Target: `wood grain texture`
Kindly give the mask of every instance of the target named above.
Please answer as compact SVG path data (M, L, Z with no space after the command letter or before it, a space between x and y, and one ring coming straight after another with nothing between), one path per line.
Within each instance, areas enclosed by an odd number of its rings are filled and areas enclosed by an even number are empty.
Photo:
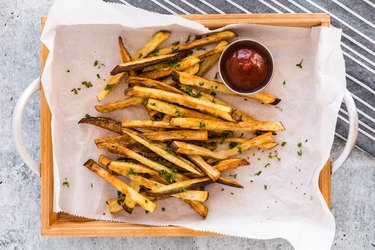
M206 236L221 235L212 233L196 231L180 227L173 226L163 227L148 226L124 223L91 220L80 217L73 216L65 213L53 213L53 165L51 131L51 113L42 88L41 91L41 106L40 110L41 116L41 193L42 235L47 236L93 237L114 236ZM330 18L329 14L229 14L225 15L217 14L209 15L184 15L185 18L196 21L211 29L218 28L232 23L260 24L302 27L325 26L330 26ZM330 202L331 192L331 162L329 159L320 173L319 186L324 197L329 207L331 206ZM41 44L41 71L43 71L48 52L47 48ZM47 17L42 17L41 28L43 29Z

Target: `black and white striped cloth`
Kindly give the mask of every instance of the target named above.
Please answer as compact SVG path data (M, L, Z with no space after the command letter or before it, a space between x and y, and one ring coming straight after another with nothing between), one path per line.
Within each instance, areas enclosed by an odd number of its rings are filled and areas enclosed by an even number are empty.
M371 0L350 0L342 1L334 0L330 1L320 0L259 0L255 1L239 0L150 0L146 1L142 0L119 0L114 2L118 2L151 11L166 14L190 14L261 13L308 13L329 12L331 15L331 24L343 30L341 45L346 63L347 88L352 94L358 109L359 117L359 134L357 147L375 156L375 61L375 3ZM343 104L340 109L336 131L336 136L345 140L348 129L348 117L346 109Z

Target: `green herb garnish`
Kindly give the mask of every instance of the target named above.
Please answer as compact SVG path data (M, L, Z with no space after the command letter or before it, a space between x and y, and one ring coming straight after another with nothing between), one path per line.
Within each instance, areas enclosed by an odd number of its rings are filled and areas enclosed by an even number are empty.
M261 171L258 172L253 175L257 176L261 176L259 175L263 172Z
M268 188L268 186L266 185L264 185L264 189L267 190Z
M171 52L174 53L178 52L179 51L179 47L175 47L174 49L173 47Z
M151 106L156 106L156 103L150 103Z
M303 153L301 149L298 151L297 152L298 156L302 156Z
M264 166L266 168L272 164L268 163Z
M92 83L88 81L84 81L80 83L85 86L87 88L93 87Z
M298 67L302 69L304 67L302 65L303 61L303 57L300 62L297 64L295 65Z
M183 115L180 110L177 109L175 112L176 116L179 117L183 117Z
M192 34L189 34L185 42L186 43L190 41L191 35Z
M76 96L80 90L80 88L77 89L75 88L70 91L73 92Z
M98 66L99 62L98 60L95 60L94 65L94 67Z
M187 191L187 188L186 187L182 187L178 190L181 192L183 192Z
M299 148L302 147L302 143L300 141L297 145Z
M223 133L221 136L221 144L225 142L224 141L228 138L230 134L228 133Z
M198 40L202 38L202 35L195 35L195 36L194 40Z
M184 92L190 96L194 97L199 98L202 96L200 92L193 91L193 89L187 86L183 86L179 89Z
M235 180L237 178L237 174L233 174L235 175L229 175L229 176L234 178Z
M210 94L215 97L216 96L216 92L212 91L211 90Z
M165 207L162 207L161 209L164 213L166 211Z
M219 72L216 72L214 78L216 80L217 80L219 76Z
M114 87L114 85L112 84L106 84L105 88L103 88L107 91L112 91Z
M203 86L205 83L202 81L200 81L199 84L201 86Z
M64 183L63 181L62 185L67 187L68 189L69 187L69 181L68 183L67 178L65 178Z
M241 146L238 146L237 149L238 153L242 154L243 151Z
M135 173L132 167L130 167L130 169L127 174L127 176L132 175L137 175L136 171Z
M281 143L282 148L283 147L288 143L284 141L284 142Z
M172 45L175 46L179 45L180 43L180 41L175 41L177 42L173 42Z
M281 84L286 85L286 81L282 81L284 82Z
M138 59L141 59L143 55L141 52L138 57Z
M176 69L181 65L177 62L169 62L168 64L171 68Z
M101 79L100 74L96 74L97 78L100 79L100 77Z
M204 122L200 122L199 127L201 128L205 128L206 126Z

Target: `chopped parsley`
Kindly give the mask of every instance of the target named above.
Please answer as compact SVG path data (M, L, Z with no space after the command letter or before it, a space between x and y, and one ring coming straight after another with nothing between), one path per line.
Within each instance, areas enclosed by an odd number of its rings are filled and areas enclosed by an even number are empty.
M200 81L199 84L201 86L203 86L205 83L202 81Z
M68 189L69 187L69 183L66 177L64 181L62 184L62 185L67 187Z
M303 154L302 150L300 149L301 150L297 151L297 155L300 156L304 155Z
M156 106L156 103L150 103L151 106Z
M125 194L124 194L119 191L117 191L117 196L118 198L125 197Z
M237 149L238 153L242 154L243 151L241 146L238 146Z
M234 195L234 193L232 192L229 194Z
M259 175L263 172L261 171L258 172L253 175L257 176L261 176Z
M180 110L177 109L175 112L176 116L179 117L183 117L183 115Z
M202 46L198 47L195 49L198 51L202 50L206 50L206 48Z
M180 41L175 41L177 42L173 42L172 45L175 46L179 45L180 43Z
M244 98L244 101L248 101L248 99L246 98Z
M85 118L90 118L91 116L90 115L86 113L85 116Z
M302 147L302 143L300 142L296 145L300 148Z
M281 144L282 148L283 147L287 144L287 142L283 141Z
M153 56L157 56L159 52L159 51L158 47L157 49L155 49L152 53Z
M264 185L264 190L267 190L268 188L268 186L266 185Z
M106 84L105 88L103 88L107 91L112 91L114 87L114 85L110 84Z
M216 92L212 91L211 90L210 94L215 97L216 96Z
M171 172L172 173L170 173L165 170L161 170L159 171L159 175L163 177L167 180L168 183L173 183L175 180L175 175L177 171L177 169L173 167L172 166Z
M93 183L92 184L91 182L90 187L93 188Z
M147 210L145 210L145 214L148 214L150 212Z
M190 96L194 97L199 98L202 96L200 92L197 92L193 91L193 89L187 86L183 86L179 89L184 92Z
M231 149L236 147L239 143L237 142L230 142L229 145L230 150Z
M198 40L202 38L202 35L195 35L195 36L194 40Z
M178 52L179 51L179 47L175 47L174 49L173 47L171 52L174 53Z
M67 73L71 73L70 72L69 68L68 70L66 70Z
M99 62L98 60L95 60L94 65L94 67L98 66Z
M216 80L217 80L219 76L219 72L216 72L214 78Z
M274 151L276 152L272 155L271 151L268 156L268 158L272 159L270 158L275 158L279 161L281 161L281 157L279 155L277 151Z
M82 89L80 88L75 88L70 91L73 92L75 95L79 94L77 93Z
M222 188L221 191L224 191L226 189Z
M176 69L181 65L177 62L171 62L167 64L169 65L169 66L174 69Z
M122 204L124 200L122 199L118 199L117 202L118 205L121 206L122 206Z
M84 81L80 83L85 86L87 88L93 87L92 83L88 81Z
M186 43L190 41L191 35L192 34L189 34L185 42Z
M220 141L221 144L225 142L224 141L228 138L230 134L228 133L223 133L221 136L221 143Z
M286 81L282 81L284 82L281 84L286 85Z
M137 175L136 171L135 173L132 167L130 167L130 169L127 174L127 176L132 175Z
M233 175L229 175L229 176L235 178L233 179L237 179L237 173Z
M162 207L161 209L164 213L166 211L165 207Z
M182 192L188 191L187 190L187 188L185 187L180 187L179 191Z
M272 164L268 163L264 166L266 168Z
M304 67L302 65L303 61L303 57L300 62L297 64L295 65L298 67L302 69Z
M203 122L200 122L199 127L201 128L205 128L206 126L207 125Z
M146 202L144 203L148 203L148 200L147 199L143 200Z
M138 59L141 59L143 55L141 52L138 56Z
M267 132L264 131L256 131L253 133L257 136L258 136L262 135Z
M100 75L101 74L96 74L96 76L99 80L101 78Z
M107 214L104 212L103 215L104 216Z

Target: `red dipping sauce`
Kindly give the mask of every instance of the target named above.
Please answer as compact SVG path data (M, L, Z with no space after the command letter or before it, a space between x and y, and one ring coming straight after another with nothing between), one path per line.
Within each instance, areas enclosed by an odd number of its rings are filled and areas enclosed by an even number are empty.
M266 48L258 43L250 40L241 40L231 44L223 53L220 62L220 69L222 78L227 85L234 90L241 93L250 93L258 91L265 87L272 77L273 65L272 56Z

